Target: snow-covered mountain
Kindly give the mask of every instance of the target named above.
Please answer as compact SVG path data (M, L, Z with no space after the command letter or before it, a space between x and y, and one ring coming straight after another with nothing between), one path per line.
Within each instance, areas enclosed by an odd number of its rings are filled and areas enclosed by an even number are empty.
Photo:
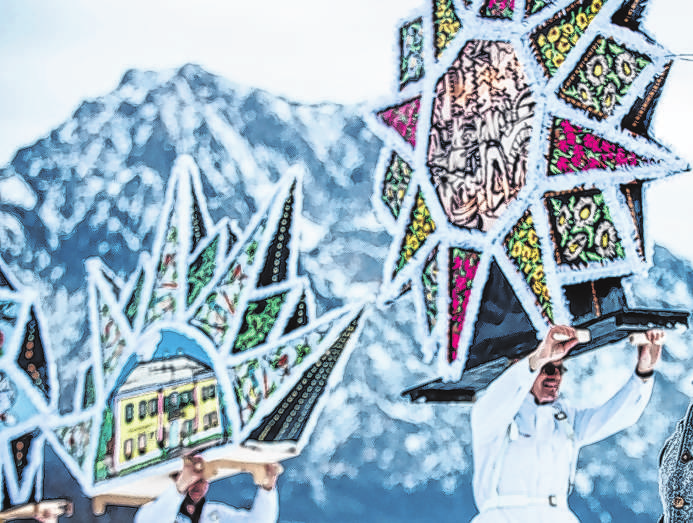
M287 169L303 169L306 189L301 242L300 268L311 276L321 312L346 300L376 293L381 275L380 264L389 243L389 234L375 222L370 200L373 185L370 176L378 157L380 140L372 135L353 109L328 104L312 106L294 104L261 91L238 87L191 64L176 71L161 73L128 71L115 91L95 100L84 102L69 120L33 145L19 151L9 166L0 171L0 253L28 284L42 287L54 342L64 365L81 353L84 336L85 258L99 256L123 277L135 270L139 251L151 249L154 224L158 221L168 176L176 154L192 154L201 172L208 208L215 221L226 215L243 228ZM63 385L69 387L72 375L67 364Z
M236 86L191 64L177 71L161 73L128 71L114 92L81 105L71 119L32 146L22 150L0 174L0 252L23 282L40 290L53 348L58 349L62 391L61 406L67 410L72 403L75 361L85 354L87 330L84 259L97 255L124 278L135 270L140 250L150 250L170 169L176 154L190 153L199 167L212 219L230 216L242 229L284 172L294 168L304 170L300 270L310 278L321 312L341 303L377 295L391 236L375 219L372 176L383 144L365 126L357 108L332 105L307 106L295 104L261 91ZM371 521L390 522L469 521L475 512L471 494L471 452L467 406L412 404L400 397L400 391L434 376L435 369L422 363L415 334L412 295L406 294L392 304L372 311L340 386L320 418L310 444L299 458L288 462L280 489L282 521L329 522ZM652 522L660 510L656 487L658 451L693 393L693 357L689 350L690 333L671 335L653 398L642 420L633 428L583 451L575 492L569 501L583 521ZM566 394L586 402L598 401L624 381L635 363L634 350L618 346L573 360L565 384ZM632 304L693 309L693 268L659 247L649 277L632 282ZM47 450L45 497L65 494L65 472ZM102 518L91 517L85 500L79 500L73 521L127 521L131 510L111 510ZM252 496L252 487L241 482L235 494ZM71 486L71 496L78 498L77 486Z

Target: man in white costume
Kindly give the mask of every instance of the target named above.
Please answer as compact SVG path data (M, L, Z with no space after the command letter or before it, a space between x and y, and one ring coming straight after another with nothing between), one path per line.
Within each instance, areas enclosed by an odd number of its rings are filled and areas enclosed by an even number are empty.
M171 487L155 500L142 506L135 515L134 523L276 523L278 516L278 496L276 488L277 477L283 469L277 464L265 464L265 474L250 510L237 509L220 503L206 502L205 498L209 485L204 476L204 461L200 456L184 457L184 465Z
M637 421L648 403L653 386L654 367L661 353L662 330L651 330L646 333L648 344L638 345L638 361L635 372L617 393L602 405L585 409L572 408L558 393L565 368L562 360L577 343L576 330L567 326L553 326L534 352L514 364L489 386L486 392L473 406L471 417L474 470L473 486L475 501L480 512L472 523L578 523L577 519L568 507L567 499L575 472L579 449L625 429Z

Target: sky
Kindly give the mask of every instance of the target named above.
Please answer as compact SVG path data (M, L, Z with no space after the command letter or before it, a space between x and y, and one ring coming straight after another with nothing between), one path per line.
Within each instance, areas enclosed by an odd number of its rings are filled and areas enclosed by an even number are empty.
M352 0L342 3L309 0L252 2L236 0L138 0L64 0L58 3L41 0L2 0L0 8L0 167L10 162L17 149L31 144L68 119L83 100L97 97L112 91L128 68L160 70L191 62L240 84L259 87L295 101L357 103L382 99L392 90L395 77L395 26L418 8L429 8L426 0ZM693 261L693 242L681 241L679 233L693 222L693 209L689 195L693 193L693 174L672 177L649 190L647 213L654 240ZM689 87L693 82L693 61L679 61L672 71L654 123L656 136L693 164L693 135L688 128L693 120L693 100ZM693 53L693 33L689 27L693 16L693 3L686 0L650 0L645 28L660 43L676 54Z

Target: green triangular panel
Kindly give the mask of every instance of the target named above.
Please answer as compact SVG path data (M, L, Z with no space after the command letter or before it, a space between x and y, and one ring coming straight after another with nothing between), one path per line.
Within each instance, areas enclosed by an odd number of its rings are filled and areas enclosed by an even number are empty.
M197 247L200 242L207 234L206 228L200 207L195 191L192 191L191 227L192 238L191 239L191 248L190 252L193 252Z
M257 250L261 238L266 228L266 220L262 220L247 239L235 258L226 271L220 282L214 286L212 291L190 321L192 325L198 328L212 340L217 346L221 346L226 339L231 322L236 313L241 296L247 287L248 273L258 261Z
M92 419L76 423L64 426L54 429L54 433L66 452L73 458L80 468L84 465L90 445L91 435Z
M424 74L424 64L423 49L424 45L423 28L423 18L419 18L400 26L400 89L403 89L407 84L415 82L422 78Z
M133 325L138 311L145 280L145 274L143 269L140 269L136 282L131 295L126 304L125 303L124 313L131 326Z
M237 335L233 348L234 353L245 351L264 343L267 337L271 331L286 299L288 292L284 292L258 301L248 303L242 325Z
M397 153L393 151L391 157L390 163L385 174L381 198L395 218L399 218L402 203L407 192L411 179L412 173L412 169L407 162L402 159Z
M186 301L187 306L190 306L197 298L205 287L212 281L217 265L218 252L220 236L216 235L210 243L200 252L195 260L189 265L187 278L188 286L188 291Z
M427 320L428 331L431 332L435 326L438 318L438 307L437 302L439 287L438 279L439 271L439 266L437 258L438 252L438 247L436 247L429 256L424 266L422 277L422 281L424 296L424 302Z

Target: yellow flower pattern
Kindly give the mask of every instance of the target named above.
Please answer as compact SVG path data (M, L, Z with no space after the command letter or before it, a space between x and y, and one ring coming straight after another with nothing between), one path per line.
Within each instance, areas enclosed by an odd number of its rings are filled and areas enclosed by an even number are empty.
M454 38L461 27L461 23L455 11L452 0L434 0L434 10L433 15L435 31L435 55L438 59Z
M528 210L514 227L505 239L506 252L523 276L530 289L535 296L542 313L549 321L553 321L553 313L543 265L541 249L539 245L539 239L533 224L533 217Z
M578 0L536 29L530 36L530 41L536 57L542 66L546 75L550 77L555 75L557 71L596 15L601 11L604 2L600 0Z
M428 237L434 232L436 227L421 191L417 194L416 204L411 214L411 219L404 238L393 276L397 274L414 256Z

